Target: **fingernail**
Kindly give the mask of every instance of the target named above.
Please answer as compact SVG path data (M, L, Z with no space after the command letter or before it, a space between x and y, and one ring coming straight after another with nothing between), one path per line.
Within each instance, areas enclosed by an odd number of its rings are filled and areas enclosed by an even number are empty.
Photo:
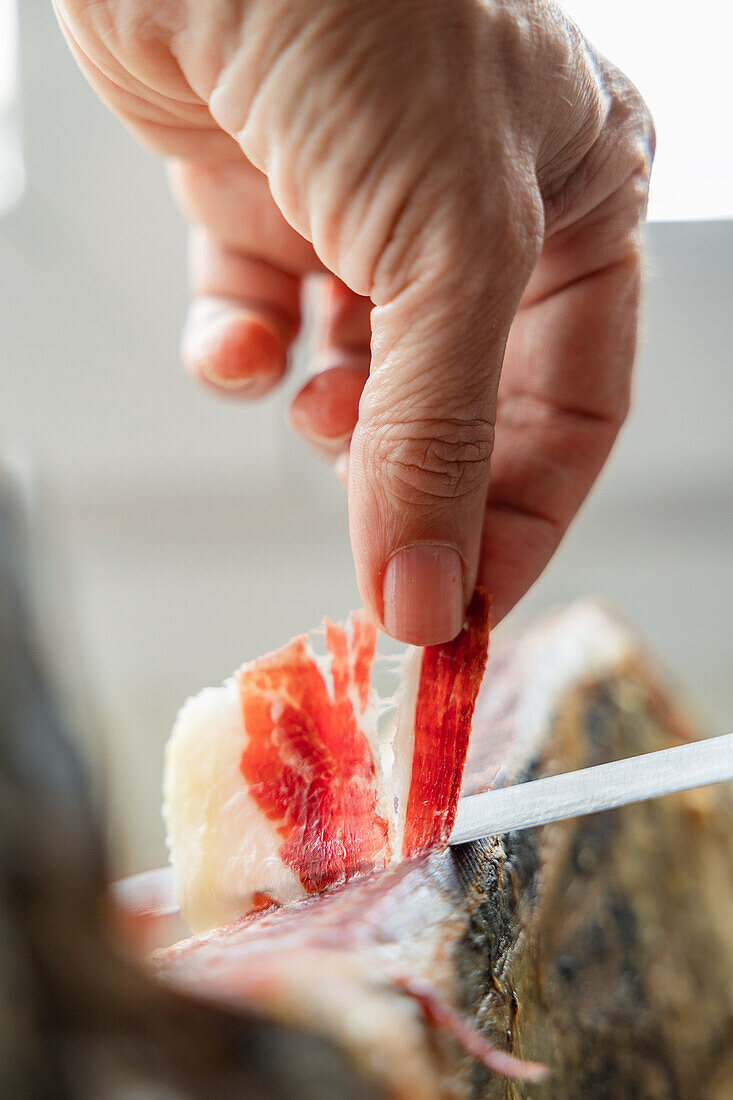
M227 376L207 363L201 363L199 368L202 375L210 382L221 389L244 392L248 390L257 390L267 376L260 374L251 374L245 377L237 376Z
M320 446L325 444L331 449L343 450L344 442L350 437L358 418L359 401L368 373L366 369L346 366L342 364L324 367L303 385L292 401L289 415L292 425L303 435L311 439Z
M386 632L399 640L420 645L437 644L454 638L462 628L464 615L463 574L461 557L455 549L443 545L417 544L398 551L389 561L385 573L383 588L384 609L383 622Z
M320 435L314 431L304 426L302 421L290 414L289 419L291 425L303 439L307 443L318 452L328 458L333 459L347 449L352 435L352 430L337 436Z
M243 392L265 392L278 380L286 366L286 353L283 341L276 331L259 318L229 312L206 325L200 324L188 338L188 358L201 375L220 389Z

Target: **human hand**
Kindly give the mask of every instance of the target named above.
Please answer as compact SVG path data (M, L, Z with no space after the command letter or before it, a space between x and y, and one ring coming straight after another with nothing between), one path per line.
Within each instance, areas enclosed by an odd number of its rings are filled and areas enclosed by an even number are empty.
M321 275L314 372L292 402L290 421L312 444L333 457L348 486L351 537L361 597L391 635L413 643L430 644L455 636L477 580L493 593L494 622L506 614L540 574L593 483L627 413L642 271L640 238L653 145L652 122L635 88L591 48L560 10L540 0L250 0L160 0L54 0L62 26L80 66L101 96L143 143L170 158L173 189L191 225L191 305L183 337L183 355L192 372L219 391L250 399L274 387L285 373L288 346L298 332L303 279Z

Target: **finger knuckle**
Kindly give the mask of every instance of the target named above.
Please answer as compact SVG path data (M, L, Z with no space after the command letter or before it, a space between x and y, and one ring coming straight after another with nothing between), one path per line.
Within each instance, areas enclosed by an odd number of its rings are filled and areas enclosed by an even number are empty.
M625 165L627 172L648 178L656 144L656 137L653 119L648 106L636 86L620 70L606 63L604 80L609 102L603 139L618 151L620 162Z
M494 432L492 422L479 418L443 418L413 421L408 424L390 424L370 433L367 451L367 461L372 471L377 473L393 497L407 504L436 504L472 495L486 487L488 466L493 446Z

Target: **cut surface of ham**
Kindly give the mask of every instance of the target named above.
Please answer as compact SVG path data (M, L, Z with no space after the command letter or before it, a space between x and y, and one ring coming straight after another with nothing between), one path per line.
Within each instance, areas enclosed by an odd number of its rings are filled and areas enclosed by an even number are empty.
M733 799L726 785L719 785L430 853L332 887L282 908L271 905L223 927L174 943L183 930L168 932L171 894L146 877L124 902L135 921L160 920L152 963L162 990L215 1013L217 1049L230 1060L244 1048L254 1079L251 1090L210 1087L203 1094L345 1100L506 1100L506 1096L584 1100L598 1096L725 1100L733 1095ZM670 747L694 739L696 730L631 630L601 606L584 602L495 647L475 709L462 789L467 795ZM265 1039L255 1048L228 1040L226 1013ZM169 1048L154 1031L156 1059Z
M392 662L399 686L394 698L382 699L373 685L373 670L383 658L377 657L377 631L364 612L353 612L346 624L324 623L325 655L318 654L308 636L297 637L279 650L242 667L231 679L188 700L179 713L166 753L164 816L179 902L192 930L204 930L269 906L284 905L354 877L446 845L455 815L475 702L484 672L488 647L489 599L478 589L468 609L464 629L453 642L426 648L410 647Z

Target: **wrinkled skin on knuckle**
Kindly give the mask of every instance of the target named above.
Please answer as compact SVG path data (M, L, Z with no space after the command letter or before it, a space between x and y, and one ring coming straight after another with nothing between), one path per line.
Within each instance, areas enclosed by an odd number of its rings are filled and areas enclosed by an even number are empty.
M514 101L521 74L533 72L534 25L514 12L523 5L477 4L472 0L409 0L398 5L378 0L369 5L333 0L308 10L304 26L285 35L280 20L273 35L242 33L241 57L223 73L211 97L212 113L238 138L255 165L266 170L275 199L291 223L312 242L320 259L355 291L384 302L400 291L419 264L425 225L448 192L461 195L465 210L491 204L490 194L518 161L531 166L540 96L518 109ZM256 88L250 79L245 90L242 73L261 72ZM292 14L299 6L284 2L276 10Z
M629 79L590 45L569 17L547 0L520 0L510 5L486 5L501 10L489 17L488 24L500 29L505 45L499 56L506 66L503 84L521 88L516 98L514 133L520 133L524 151L530 148L545 214L546 234L585 216L624 188L621 202L629 212L634 201L634 219L638 227L645 214L649 177L655 142L653 125L646 103Z
M164 0L153 5L140 0L55 0L54 5L61 22L90 62L111 78L119 80L128 92L145 94L153 102L159 100L162 107L169 98L169 106L174 110L179 104L194 105L200 102L187 86L170 53L170 41L186 22L185 6L176 0Z
M634 137L646 154L646 159L651 159L655 146L655 134L652 116L646 103L638 89L625 74L605 58L599 58L600 78L609 98L609 109L607 119L617 132L623 132Z
M274 6L254 5L252 15L245 18L237 57L222 73L211 96L212 111L223 127L236 135L246 154L267 173L274 198L289 220L312 243L321 260L355 291L368 295L376 256L398 220L406 197L414 191L438 152L433 64L437 37L423 8L440 8L439 0L421 6L413 0L397 5L381 0L363 6L346 0L328 0L319 6L284 2ZM409 37L410 51L403 49Z
M374 364L389 370L396 365L403 371L407 361L426 364L437 373L435 388L442 386L485 389L486 374L493 370L486 358L488 347L494 351L506 336L506 322L512 315L543 246L544 224L542 202L530 168L514 164L480 187L467 180L443 191L423 218L417 210L415 231L406 242L401 235L392 237L379 257L370 296L376 307L372 315L372 348ZM450 408L456 409L456 393L450 395Z
M234 155L234 142L216 126L204 99L181 66L177 53L178 37L197 39L196 55L212 66L217 55L217 43L226 37L230 4L209 2L191 7L181 0L163 0L154 4L139 0L53 0L62 29L82 71L102 100L110 107L136 139L150 151L167 156L193 157L214 161Z
M613 66L606 62L603 77L610 99L610 106L605 126L598 143L602 148L609 147L607 162L622 180L634 179L643 186L645 196L648 185L655 148L656 138L650 111L637 89L626 76ZM645 207L645 197L641 206Z
M596 209L616 221L620 253L624 250L627 241L632 247L646 213L650 175L655 146L655 132L649 109L637 89L625 75L603 57L591 51L594 65L594 75L604 107L601 127L591 147L554 188L543 190L549 232L585 217Z
M487 2L482 5L485 15L480 41L484 94L478 113L489 130L495 119L510 137L508 147L515 160L527 159L533 165L542 196L551 195L581 161L602 131L608 107L606 94L599 76L595 54L571 19L551 0L514 0L508 3ZM483 86L481 76L475 83Z
M452 419L435 418L373 424L360 424L364 467L377 477L384 491L392 501L412 506L440 508L447 504L486 490L489 462L493 446L494 432L492 423L478 418Z
M595 54L575 24L561 11L554 9L554 17L549 17L545 23L545 37L538 55L544 76L543 86L538 91L538 96L543 98L546 124L542 141L537 153L537 170L543 195L551 194L586 155L602 131L608 110L608 100L599 72Z

